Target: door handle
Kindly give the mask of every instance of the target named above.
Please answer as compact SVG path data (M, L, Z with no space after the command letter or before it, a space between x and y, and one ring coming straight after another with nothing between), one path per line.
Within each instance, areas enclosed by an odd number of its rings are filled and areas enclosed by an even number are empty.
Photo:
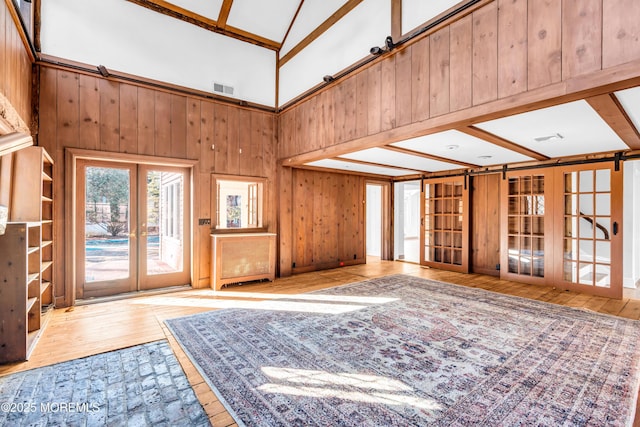
M618 234L618 222L614 222L613 225L613 234L616 235Z

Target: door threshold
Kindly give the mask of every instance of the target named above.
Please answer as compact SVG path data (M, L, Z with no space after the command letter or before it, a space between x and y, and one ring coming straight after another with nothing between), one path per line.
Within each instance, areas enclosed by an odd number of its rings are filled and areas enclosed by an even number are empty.
M94 297L83 299L76 299L75 304L73 305L80 306L87 305L133 298L149 296L168 293L178 292L192 289L192 285L189 284L185 285L181 285L164 288L154 289L123 293L115 295L98 297Z

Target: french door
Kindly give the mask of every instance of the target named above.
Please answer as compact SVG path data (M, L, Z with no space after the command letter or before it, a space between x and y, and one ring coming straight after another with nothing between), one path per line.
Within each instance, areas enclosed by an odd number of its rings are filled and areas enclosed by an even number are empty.
M622 298L623 288L622 262L623 258L622 231L623 170L616 171L612 163L598 165L584 165L556 171L556 199L559 205L555 212L554 229L554 250L557 259L554 275L555 281L560 287L612 298Z
M465 184L465 177L454 177L423 180L422 194L421 249L420 264L452 271L469 272L469 217L468 212L469 192Z
M189 170L184 168L88 160L78 160L76 164L76 261L75 265L76 283L76 297L80 299L111 295L170 286L188 284L190 280L190 242L189 238L190 222L190 205Z
M508 173L503 185L503 212L502 245L501 278L532 283L540 283L611 298L622 298L622 286L622 171L616 171L613 162L541 169Z

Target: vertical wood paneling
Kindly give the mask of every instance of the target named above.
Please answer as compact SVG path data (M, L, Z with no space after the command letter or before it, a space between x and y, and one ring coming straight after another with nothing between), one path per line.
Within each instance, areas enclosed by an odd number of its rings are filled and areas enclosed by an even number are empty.
M382 83L381 100L382 104L381 119L381 130L383 131L391 129L396 127L396 62L395 64L396 55L386 58L382 63L381 75Z
M58 90L63 92L64 96L58 96L57 100L58 140L58 145L73 147L79 147L79 80L77 75L69 72L62 71L57 74L57 84Z
M562 49L563 53L562 72L564 80L593 71L600 70L602 65L602 0L564 0L562 10Z
M473 41L472 16L468 16L457 21L452 24L450 30L450 105L451 111L455 111L470 107L472 103L472 65Z
M247 131L250 124L244 110L232 108L227 108L227 136L226 145L228 148L227 153L228 159L227 172L233 174L237 174L242 173L240 167L241 167L240 162L242 158L239 153L245 142L243 139L244 131ZM220 140L223 145L226 141Z
M338 89L335 105L336 110L335 119L335 134L336 142L343 142L354 138L356 123L356 96L357 84L355 76L345 79Z
M360 73L356 75L356 124L355 137L362 137L368 135L368 116L367 112L368 94L368 89L367 87L368 81L366 73ZM317 107L321 109L321 106Z
M295 140L295 109L289 110L281 114L279 118L281 124L280 127L280 137L278 147L279 158L286 157L294 154ZM325 125L328 123L323 119L319 125ZM329 122L332 126L333 121Z
M276 132L273 114L245 109L151 89L63 70L41 67L40 116L41 120L40 139L55 160L55 181L56 255L60 260L65 258L65 193L64 149L72 146L118 152L129 151L133 153L166 157L189 157L200 162L194 169L194 218L211 218L210 175L217 162L211 144L226 154L220 162L225 166L221 173L240 174L240 160L238 152L240 140L247 151L241 159L247 160L246 175L267 177L264 220L270 231L276 231L276 194L274 188L276 168L275 150ZM193 240L194 285L206 284L209 273L209 227L195 226ZM64 278L65 266L61 264L56 266L56 292L58 303L70 304L72 294ZM180 144L176 149L175 142Z
M239 164L239 173L242 175L250 175L255 172L253 160L254 157L252 144L253 122L252 112L245 110L240 110L238 114L238 148L235 150L229 150L229 164Z
M501 178L499 174L478 175L472 178L471 211L471 228L472 232L470 239L471 265L469 269L473 272L498 276L500 271L495 268L500 262L500 182Z
M498 15L498 97L502 98L524 92L527 88L527 12L528 0L499 0Z
M98 84L98 79L92 76L80 75L79 78L79 135L80 143L86 148L92 150L98 150L100 142L100 127L99 123L100 115L100 96ZM40 73L47 71L49 69L43 68Z
M45 148L51 155L57 152L57 145L57 70L49 68L42 68L40 71L40 80L41 84L40 95L40 103L43 107L40 112L39 117L40 119L38 141L39 145ZM56 166L55 170L59 169Z
M530 90L561 81L562 76L561 27L562 20L561 0L530 0L528 6L528 89Z
M186 158L186 153L187 149L186 144L187 117L186 96L171 94L171 157L176 158Z
M201 148L199 160L201 173L210 173L215 171L215 165L216 151L220 151L221 147L211 148L215 144L214 135L214 104L207 101L202 101L201 104L200 130L201 134Z
M478 10L473 13L473 105L479 105L497 99L498 87L497 53L498 19L496 2L493 2Z
M120 105L119 100L119 84L102 78L99 83L100 97L100 150L105 151L117 152L119 149L119 123L120 113L119 109ZM58 97L65 93L63 89L58 87Z
M429 62L430 56L430 38L426 37L412 45L411 60L411 101L412 121L415 122L427 119L430 113L430 80L429 76L430 68Z
M292 210L294 201L292 189L293 181L293 169L286 167L280 167L278 171L279 182L277 191L278 195L279 237L279 272L280 276L285 277L291 275L292 269L293 241L293 219Z
M432 117L444 114L450 112L450 32L449 27L445 27L435 33L430 38L430 115Z
M137 131L138 135L138 153L145 155L155 155L155 92L150 89L139 87L138 90L138 127Z
M26 126L32 126L31 96L32 92L32 69L30 59L19 35L18 31L5 2L0 3L0 90L11 104Z
M120 84L120 103L119 110L128 112L125 114L120 114L120 147L119 151L125 153L137 153L138 145L137 136L138 123L137 122L138 118L137 107L138 109L137 87L132 85L124 84Z
M305 102L303 107L305 111L305 122L308 129L316 129L318 117L317 116L317 97L313 97ZM310 132L308 138L306 138L302 141L303 145L305 151L311 151L315 149L320 146L318 139L318 132Z
M264 176L265 171L263 167L263 148L262 150L263 136L265 133L266 121L263 113L250 111L251 132L249 136L250 149L249 156L249 171L247 171L247 175L252 173L260 176Z
M214 168L216 173L234 173L229 171L237 164L237 159L232 166L230 163L232 154L229 151L235 151L237 157L237 146L230 147L230 144L225 143L228 139L228 133L229 129L228 124L228 112L229 108L225 105L214 104L212 120L213 124L213 143L215 146L215 160ZM249 123L243 123L243 126L249 126Z
M381 129L381 90L382 85L381 74L381 64L379 63L367 68L368 92L367 96L368 106L368 116L367 120L368 126L368 135L379 133ZM336 110L336 116L338 116L338 112Z
M187 120L186 143L186 155L188 159L199 159L201 151L201 125L200 121L201 117L201 101L194 98L187 98Z
M622 64L633 60L640 59L640 18L640 3L636 0L619 0L613 1L607 0L603 0L603 21L605 24L603 30L603 67L607 68Z
M335 136L333 123L335 118L334 101L334 96L335 90L332 88L321 93L317 109L319 116L317 124L319 131L319 143L321 147L326 147L335 144Z
M171 157L171 94L163 92L155 92L155 99L155 153L156 156L167 157Z

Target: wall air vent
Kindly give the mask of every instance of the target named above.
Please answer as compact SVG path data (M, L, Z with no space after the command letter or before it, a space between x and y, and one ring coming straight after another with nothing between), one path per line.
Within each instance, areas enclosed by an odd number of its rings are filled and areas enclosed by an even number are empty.
M230 96L234 96L235 91L233 86L228 85L220 83L214 82L213 85L213 92L221 95Z

